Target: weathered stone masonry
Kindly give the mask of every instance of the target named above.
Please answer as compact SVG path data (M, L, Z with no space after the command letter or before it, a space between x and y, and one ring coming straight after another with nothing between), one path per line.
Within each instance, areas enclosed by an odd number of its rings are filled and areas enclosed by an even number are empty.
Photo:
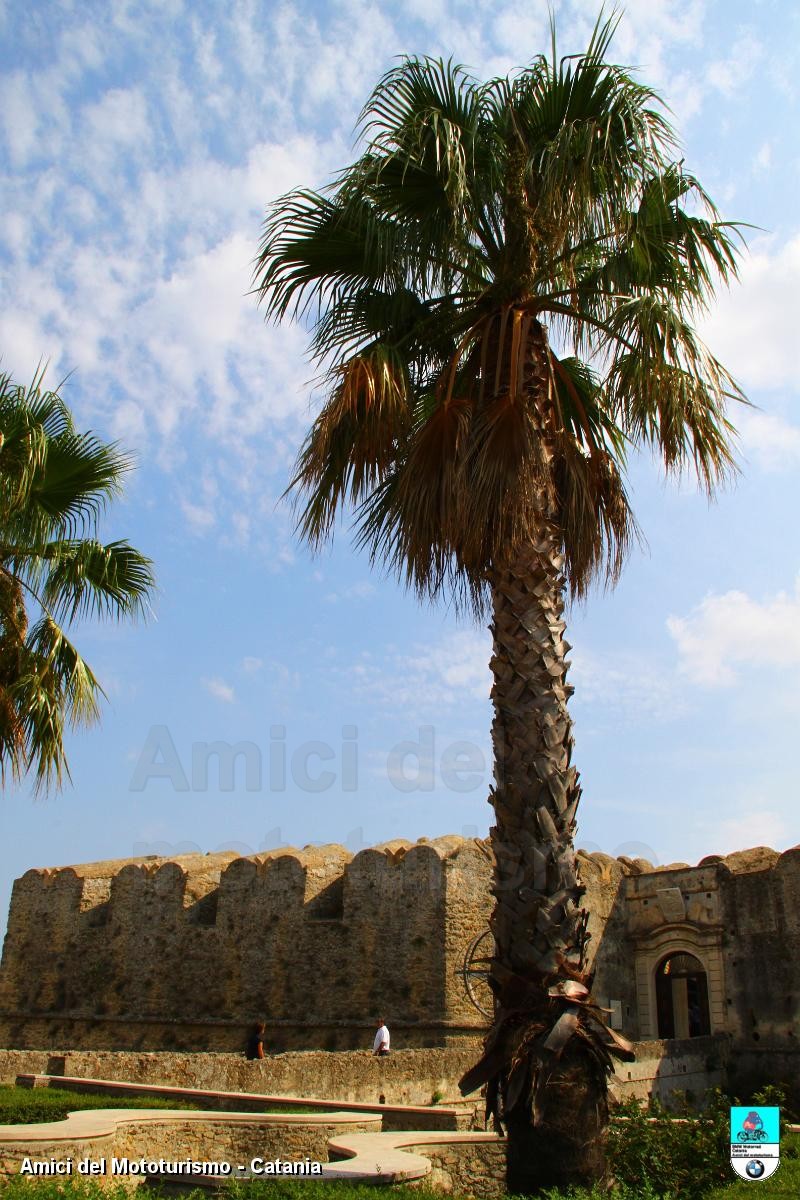
M398 1038L405 1044L444 1044L447 1038L478 1034L481 1020L453 975L463 956L463 946L486 922L489 866L484 845L446 837L430 844L393 843L352 856L340 846L281 851L247 859L228 854L100 863L61 869L29 871L15 883L0 977L0 1042L7 1045L36 1045L240 1049L245 1025L261 1017L269 1023L271 1046L332 1049L364 1045L375 1017L385 1008Z
M397 841L352 856L340 846L285 850L244 858L231 853L119 861L28 872L15 882L0 975L0 1046L239 1051L247 1024L264 1018L272 1049L342 1049L368 1045L375 1016L388 1015L397 1047L465 1044L481 1035L485 1022L467 997L461 972L467 945L488 925L491 864L488 843L449 837L413 844ZM727 1036L726 1061L746 1077L797 1078L800 1001L800 846L781 855L765 848L661 868L639 860L580 854L598 997L628 1037L653 1040L660 1036L656 976L670 954L689 955L705 972L709 1034Z

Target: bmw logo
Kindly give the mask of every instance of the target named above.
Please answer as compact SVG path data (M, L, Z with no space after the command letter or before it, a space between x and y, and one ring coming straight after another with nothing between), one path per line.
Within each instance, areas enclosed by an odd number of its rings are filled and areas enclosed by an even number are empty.
M760 1160L755 1159L748 1162L746 1168L747 1175L752 1179L759 1179L763 1176L765 1169L763 1162Z

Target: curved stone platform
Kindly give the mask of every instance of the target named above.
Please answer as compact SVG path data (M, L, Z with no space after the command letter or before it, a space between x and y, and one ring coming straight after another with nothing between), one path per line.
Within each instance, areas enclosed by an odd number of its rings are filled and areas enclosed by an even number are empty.
M432 1151L441 1151L440 1157L451 1160L451 1167L458 1158L458 1147L497 1147L502 1154L505 1149L505 1140L494 1133L417 1131L410 1130L383 1133L373 1132L359 1132L336 1135L330 1139L328 1148L331 1153L343 1156L343 1161L331 1161L323 1167L322 1178L353 1182L390 1183L410 1182L430 1175L434 1168Z
M41 1160L89 1157L174 1158L190 1157L196 1161L226 1159L234 1165L234 1174L245 1177L252 1157L291 1159L311 1158L323 1164L322 1178L385 1184L429 1178L450 1187L454 1182L475 1195L494 1195L493 1189L486 1190L487 1177L503 1180L504 1141L492 1133L458 1130L466 1115L461 1108L393 1105L357 1105L328 1100L225 1092L72 1077L30 1075L17 1078L20 1085L106 1094L171 1096L218 1108L214 1111L104 1109L73 1111L65 1120L24 1126L0 1126L0 1173L15 1174L24 1155ZM241 1109L280 1105L302 1105L307 1111L296 1113L258 1113ZM218 1186L219 1178L196 1176L193 1185ZM239 1111L218 1111L235 1102L241 1106ZM172 1178L167 1174L156 1177L167 1183Z
M328 1144L332 1136L348 1132L379 1131L381 1119L378 1115L350 1112L287 1113L219 1112L183 1110L97 1109L72 1112L64 1120L33 1124L0 1126L0 1178L18 1175L26 1158L40 1164L57 1164L53 1170L43 1170L36 1175L79 1175L78 1163L88 1159L103 1166L90 1174L100 1183L112 1182L135 1186L147 1175L114 1171L114 1160L191 1160L195 1162L229 1162L234 1172L245 1171L253 1158L328 1161Z
M17 1144L28 1145L39 1143L53 1144L111 1137L124 1125L141 1123L151 1125L175 1123L187 1124L200 1123L207 1125L215 1123L259 1126L325 1126L329 1125L372 1126L379 1130L382 1118L368 1114L358 1114L351 1111L327 1111L316 1113L292 1113L210 1112L182 1109L117 1109L80 1110L69 1112L66 1117L57 1121L26 1124L0 1125L0 1149Z

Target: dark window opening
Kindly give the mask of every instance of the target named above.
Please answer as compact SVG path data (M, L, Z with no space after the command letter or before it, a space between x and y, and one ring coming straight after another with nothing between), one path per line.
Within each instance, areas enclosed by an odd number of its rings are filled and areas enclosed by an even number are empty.
M305 905L306 916L312 920L342 920L344 915L344 881L341 875L325 887Z
M187 915L190 923L200 926L212 927L216 924L217 918L219 892L215 889L199 899L187 908Z
M706 972L701 962L692 955L680 952L665 958L656 969L656 993L658 1032L659 1038L681 1038L705 1036L711 1033Z
M86 925L90 928L95 928L104 926L108 924L110 915L110 906L108 900L89 909L83 914Z

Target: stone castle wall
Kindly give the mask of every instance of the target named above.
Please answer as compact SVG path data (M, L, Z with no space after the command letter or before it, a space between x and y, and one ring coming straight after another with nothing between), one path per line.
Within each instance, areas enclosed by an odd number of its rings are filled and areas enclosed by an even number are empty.
M388 1016L396 1047L474 1044L486 1024L467 996L463 975L464 955L471 940L488 927L492 854L484 841L447 837L413 844L400 840L353 855L340 846L285 850L244 858L231 853L119 861L27 872L14 887L0 975L0 1044L9 1047L239 1051L248 1025L259 1018L267 1021L269 1049L333 1050L368 1046L377 1015ZM654 972L667 955L683 950L701 960L708 980L711 1035L728 1035L752 1074L797 1072L800 1007L800 847L783 853L760 849L657 869L644 861L580 853L596 997L612 1011L611 1021L633 1039L657 1039Z
M63 1045L239 1049L245 1027L259 1018L268 1021L273 1048L341 1048L366 1044L376 1017L385 1009L404 1044L422 1044L475 1034L482 1022L454 978L466 944L487 922L490 865L483 844L447 837L431 843L396 842L352 856L340 846L280 851L246 859L228 854L103 863L26 873L14 886L0 977L0 1043L8 1045Z
M259 1018L267 1022L270 1049L344 1049L370 1044L375 1018L385 1012L398 1045L445 1045L482 1035L486 1021L470 1002L463 980L464 954L473 938L488 927L492 865L488 842L447 837L413 844L397 841L352 855L341 846L278 851L248 858L230 853L116 861L29 871L14 884L0 977L0 1044L11 1046L239 1050L247 1026ZM598 855L584 858L594 953L609 960L608 985L629 997L633 978L604 929L612 928L624 872L620 862Z
M780 854L764 846L726 856L710 856L695 867L680 865L626 877L624 891L628 951L637 965L638 1036L656 1036L652 968L667 954L683 949L701 959L707 972L712 1032L726 1032L741 1049L756 1050L778 1044L790 1049L796 1048L800 1031L800 846Z

